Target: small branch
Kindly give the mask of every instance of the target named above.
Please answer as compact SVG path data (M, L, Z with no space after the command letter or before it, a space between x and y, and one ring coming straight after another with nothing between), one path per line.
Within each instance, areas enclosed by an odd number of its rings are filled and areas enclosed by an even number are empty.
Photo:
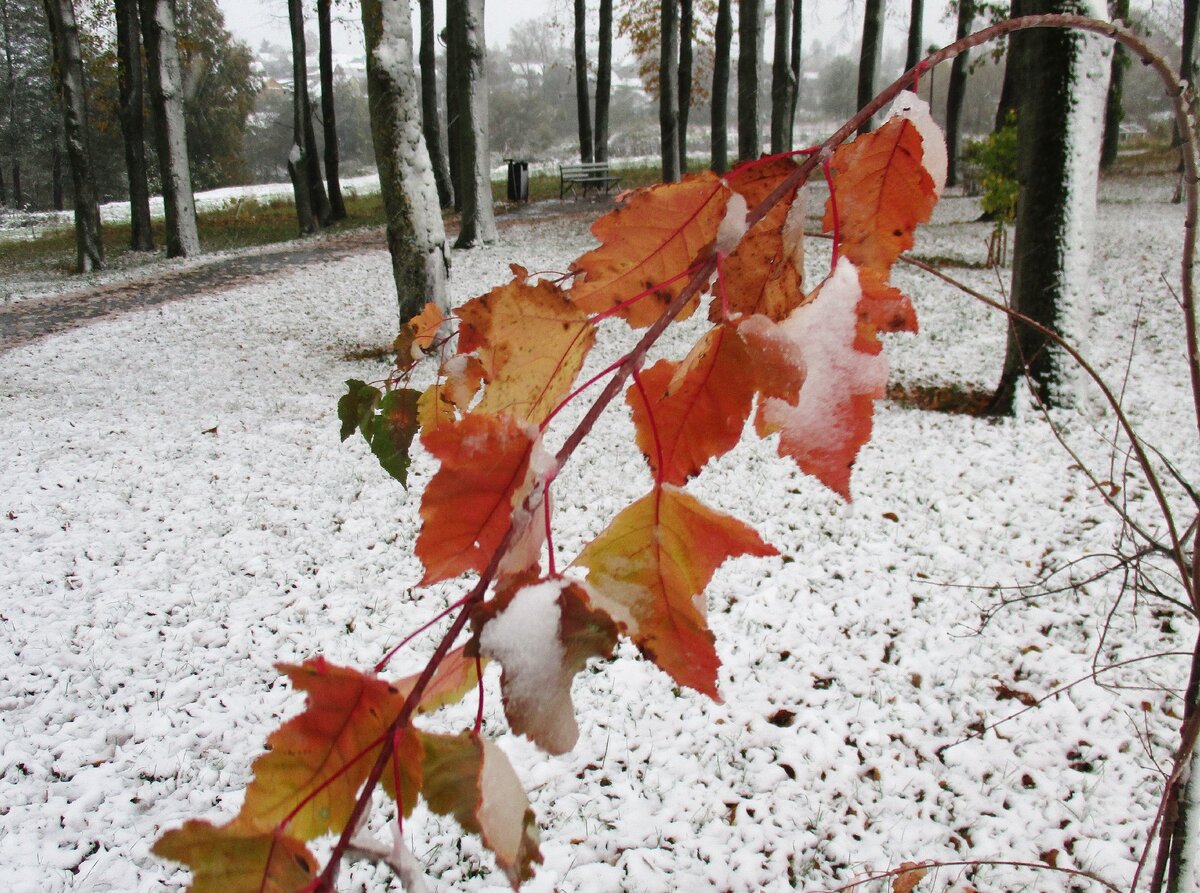
M346 849L346 857L383 865L391 869L398 878L405 893L431 893L431 889L421 864L398 835L391 850L384 849L379 842L364 835L353 838Z
M1054 872L1089 880L1114 893L1125 893L1127 892L1091 872L1084 870L1052 866L1047 864L1012 860L998 860L982 859L977 860L943 861L928 861L916 864L911 864L867 877L839 887L820 891L812 891L812 893L842 893L879 880L885 880L922 869L926 870L944 868L974 868L986 866L1023 868L1032 870Z

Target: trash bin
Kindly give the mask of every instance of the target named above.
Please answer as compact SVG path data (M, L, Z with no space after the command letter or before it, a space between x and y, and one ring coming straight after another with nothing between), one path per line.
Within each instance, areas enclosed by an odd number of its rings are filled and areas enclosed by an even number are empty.
M529 201L529 162L525 160L513 159L504 159L507 164L507 198L511 201Z

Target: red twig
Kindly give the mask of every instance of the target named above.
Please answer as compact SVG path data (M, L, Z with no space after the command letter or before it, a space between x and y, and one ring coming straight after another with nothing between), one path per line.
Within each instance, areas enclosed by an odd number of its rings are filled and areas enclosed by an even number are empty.
M832 241L831 272L836 268L839 258L839 248L841 239L840 228L840 218L837 206L836 192L829 159L825 158L822 162L822 171L829 189L829 196L830 212L832 219Z

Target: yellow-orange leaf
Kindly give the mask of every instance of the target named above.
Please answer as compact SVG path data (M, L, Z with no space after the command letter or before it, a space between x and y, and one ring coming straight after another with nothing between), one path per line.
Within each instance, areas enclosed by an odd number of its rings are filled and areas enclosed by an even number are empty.
M462 353L475 352L488 384L475 412L495 414L506 413L539 425L566 396L595 338L594 328L584 312L570 301L558 287L545 281L528 284L521 269L517 279L465 304L456 311L460 320L459 349Z
M414 549L426 568L422 586L454 577L469 570L481 570L488 564L509 526L515 503L523 497L522 485L527 483L527 470L537 431L509 415L498 416L472 413L462 419L422 433L422 442L442 463L424 492L420 513L424 522Z
M452 422L466 413L483 382L485 373L482 365L477 357L457 355L446 360L439 369L439 378L422 393L417 405L417 420L422 431L429 431L443 424Z
M413 332L415 344L422 349L428 350L436 339L440 328L445 321L445 316L442 310L433 302L429 302L418 315L412 318L407 324Z
M794 186L768 213L746 232L734 251L721 262L722 281L710 310L710 319L717 321L722 318L724 310L720 296L722 287L728 311L732 314L762 314L776 321L781 320L804 301L804 252L803 231L805 212L804 194ZM734 174L729 179L730 187L745 198L748 206L752 209L797 169L791 158L780 158Z
M458 735L419 733L425 756L423 766L424 796L431 810L438 814L453 816L464 830L480 835L514 889L533 875L533 864L541 862L538 824L520 782L503 751L491 742L465 732Z
M157 856L187 865L194 874L189 893L295 893L315 879L318 862L302 842L279 832L251 828L236 822L219 827L203 820L190 820L181 827L162 834L151 850Z
M607 311L649 290L649 295L617 311L634 328L651 325L687 283L687 276L666 284L710 250L728 202L729 191L714 173L707 172L685 178L682 182L657 186L635 193L627 205L601 217L591 229L602 245L573 262L571 270L579 275L568 295L580 308L592 313Z
M703 593L717 568L728 558L744 555L768 556L777 553L750 527L731 517L712 510L677 487L669 485L653 491L620 513L576 560L587 569L592 603L621 624L642 652L678 682L719 700L717 681L718 660L711 631L707 628Z
M733 326L719 326L706 333L681 363L661 360L641 375L642 388L630 384L625 397L631 406L639 447L663 482L681 485L701 470L708 461L729 451L738 443L752 404L754 392L754 370L745 346Z

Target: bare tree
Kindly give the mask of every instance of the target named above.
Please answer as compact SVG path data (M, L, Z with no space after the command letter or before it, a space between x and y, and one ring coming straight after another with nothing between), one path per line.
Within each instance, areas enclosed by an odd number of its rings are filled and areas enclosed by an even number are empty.
M790 58L791 80L792 87L788 104L787 115L786 132L789 136L789 141L793 138L795 117L800 92L802 59L802 38L803 0L793 0L793 6L791 14L791 45Z
M458 108L460 116L459 178L455 196L461 195L462 211L461 231L454 247L467 248L495 241L497 237L490 180L488 145L488 114L484 20L484 0L447 0L447 30L450 44L454 49L456 75L452 80L459 93Z
M757 158L761 151L762 140L759 122L758 102L759 82L759 61L763 27L764 12L762 0L739 0L738 38L739 42L737 106L738 126L738 154L741 159Z
M714 39L714 60L712 78L711 109L711 167L718 173L724 173L728 168L728 93L730 70L730 50L732 39L732 0L719 0Z
M61 102L68 155L71 168L74 190L74 215L78 272L83 273L104 268L104 259L100 228L100 217L89 143L90 139L78 28L71 0L44 0L54 54L57 86Z
M1124 116L1123 107L1123 92L1125 71L1130 62L1129 53L1122 44L1116 43L1110 68L1110 80L1106 103L1104 132L1101 153L1101 168L1110 168L1117 160L1120 135L1120 126ZM1113 0L1109 4L1110 18L1114 21L1127 22L1129 15L1129 0Z
M445 150L441 121L438 108L435 25L433 7L433 0L420 0L420 35L419 62L421 77L422 128L433 169L439 202L441 208L448 208L454 205L454 192Z
M688 171L687 153L687 129L692 99L694 24L693 0L680 0L678 68L677 88L678 92L678 104L677 137L680 175Z
M115 8L119 86L119 116L124 145L130 208L130 248L136 251L148 251L154 249L149 200L149 192L144 142L144 82L142 64L140 27L136 0L115 0Z
M288 0L289 22L292 47L293 73L293 142L289 153L287 165L292 184L299 232L303 235L316 232L321 226L320 215L313 202L314 187L311 183L307 141L305 137L305 121L308 117L304 39L303 29L304 25L300 0Z
M166 221L166 244L168 257L197 255L201 252L189 164L187 138L183 107L182 81L176 35L173 0L139 0L140 25L148 61L149 84L155 124L156 142Z
M906 54L905 70L912 69L924 55L924 48L922 44L923 14L924 0L912 0L911 5Z
M946 185L951 186L957 185L962 110L965 94L969 56L969 52L964 52L953 58L947 95L946 118L946 135L948 163ZM970 34L974 19L975 11L975 0L958 0L956 39L961 39Z
M662 182L677 182L680 177L678 127L678 69L677 65L678 45L677 0L665 0L661 3L660 26L659 111Z
M608 140L611 91L613 11L612 0L601 0L599 12L599 42L596 87L594 142L594 156L596 161L608 161Z
M883 36L884 0L866 0L864 15L857 88L856 108L860 109L867 105L874 96L876 75L882 50ZM858 129L861 134L871 129L871 121L866 119Z
M592 122L589 95L586 26L586 0L573 0L574 73L580 161L587 163L594 161Z
M331 19L331 0L317 0L319 35L319 60L325 171L327 181L330 220L341 220L346 218L347 214L341 190L339 168L340 164L333 77Z
M446 284L449 262L433 171L422 133L418 88L413 67L411 14L407 0L362 0L362 17L367 53L367 70L373 142L387 217L387 238L397 292L401 324L414 316L430 301L448 310Z
M790 110L792 106L796 85L791 67L790 43L792 38L791 15L792 0L774 0L774 48L772 66L771 105L771 130L770 141L772 154L790 150L792 138Z

